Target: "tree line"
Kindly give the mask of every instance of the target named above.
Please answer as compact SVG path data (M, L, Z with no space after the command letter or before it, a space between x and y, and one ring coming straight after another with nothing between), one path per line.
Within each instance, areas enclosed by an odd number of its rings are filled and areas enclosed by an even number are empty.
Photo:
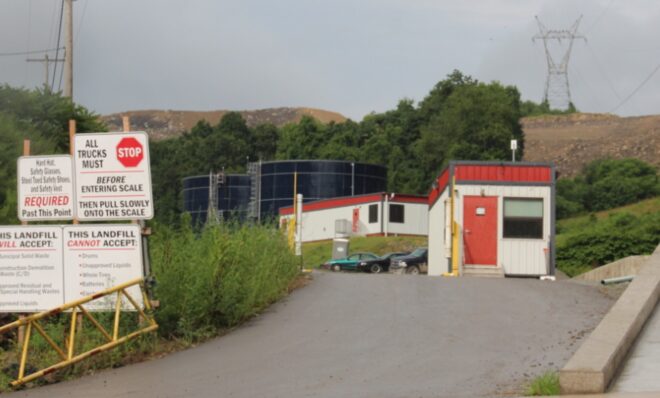
M450 159L489 160L508 160L510 155L509 141L517 138L520 156L524 150L524 135L519 121L522 116L554 112L545 105L521 100L517 87L483 82L455 70L435 85L420 102L402 98L394 109L379 113L371 113L358 122L351 120L339 123L324 124L306 115L297 122L278 127L269 123L250 127L238 112L229 112L214 126L203 120L179 137L151 142L152 177L157 220L170 224L178 224L183 206L181 181L184 177L223 170L227 173L245 173L248 161L289 159L333 159L381 164L388 167L388 190L407 193L426 194L434 178ZM4 139L0 142L0 218L7 223L15 222L15 166L17 157L21 155L21 141L25 136L33 141L34 154L68 153L68 118L76 119L79 132L106 131L106 127L94 113L47 89L28 90L2 86L0 90L0 133Z
M177 223L182 206L181 178L223 170L227 173L244 173L249 161L293 159L331 159L367 162L385 165L388 169L388 191L423 194L427 193L434 178L450 159L489 160L507 160L510 156L509 141L517 138L520 155L524 149L524 135L519 121L526 109L536 111L542 106L529 101L522 102L517 87L503 85L497 82L483 83L456 70L435 85L419 104L407 98L399 101L395 109L380 113L370 113L361 122L349 121L325 124L305 115L300 121L279 127L267 123L250 129L239 113L233 112L225 114L216 126L202 120L182 136L152 143L152 169L157 215L163 222Z

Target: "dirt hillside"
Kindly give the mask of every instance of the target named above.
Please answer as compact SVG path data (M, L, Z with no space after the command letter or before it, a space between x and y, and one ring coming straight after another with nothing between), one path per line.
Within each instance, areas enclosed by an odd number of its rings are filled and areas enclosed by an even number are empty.
M102 116L103 121L107 124L110 131L120 131L122 127L122 116L130 116L132 129L146 131L152 139L157 140L177 136L183 132L189 130L199 121L204 119L213 125L218 123L227 110L205 111L150 110L139 110ZM279 126L292 122L297 122L305 115L311 116L324 123L346 121L345 117L338 113L312 108L272 108L259 110L240 111L249 126L253 127L259 124L270 123Z
M591 114L580 113L570 115L548 116L522 118L522 122L526 142L525 161L550 161L556 163L559 173L563 176L572 176L578 173L585 164L597 158L610 157L614 158L633 157L660 166L660 115L633 117L622 117L606 114Z

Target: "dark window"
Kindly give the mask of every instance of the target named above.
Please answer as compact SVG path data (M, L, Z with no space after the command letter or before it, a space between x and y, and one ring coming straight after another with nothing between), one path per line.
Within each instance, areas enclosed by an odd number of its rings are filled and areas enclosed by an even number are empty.
M372 204L374 205L369 205L369 223L374 223L378 222L378 205L376 204Z
M518 238L543 239L543 199L520 199L504 198L503 238Z
M389 209L389 221L395 223L404 223L404 205L398 204L390 204Z

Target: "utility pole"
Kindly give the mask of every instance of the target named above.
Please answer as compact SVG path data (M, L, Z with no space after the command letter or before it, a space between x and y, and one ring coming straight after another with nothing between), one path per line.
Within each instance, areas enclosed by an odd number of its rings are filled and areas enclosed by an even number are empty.
M37 62L44 63L45 65L45 86L50 88L52 91L52 87L50 87L49 82L49 71L50 63L53 62L64 62L64 59L50 59L48 55L47 54L42 58L30 58L26 59L26 62Z
M69 97L73 102L73 0L65 0L65 62L64 67L65 83L64 96Z
M551 109L567 109L571 106L572 102L568 77L568 65L573 44L575 39L584 39L586 42L586 37L577 32L582 16L579 17L570 28L566 29L554 30L546 29L537 16L535 17L539 27L539 33L532 38L533 43L537 38L543 41L548 67L544 96L544 101L549 105ZM548 43L555 39L560 46L564 39L568 44L559 63L555 62L550 50Z

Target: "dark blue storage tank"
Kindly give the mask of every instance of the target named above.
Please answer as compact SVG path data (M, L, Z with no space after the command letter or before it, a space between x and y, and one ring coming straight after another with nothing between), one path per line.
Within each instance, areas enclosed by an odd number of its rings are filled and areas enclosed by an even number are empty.
M217 214L223 219L237 218L242 220L247 217L247 211L250 198L250 178L248 175L236 174L228 174L218 178L217 187L216 206ZM208 214L209 200L209 187L212 181L209 175L202 175L198 176L187 177L183 179L183 191L184 211L191 214L193 224L196 225L206 222Z
M293 199L294 175L297 171L297 192L303 194L304 202L337 197L366 194L386 191L387 179L387 167L372 164L346 161L326 160L288 160L284 161L272 161L250 164L250 176L259 175L259 184L257 191L259 208L252 211L260 215L261 220L277 217L280 207L292 205Z

